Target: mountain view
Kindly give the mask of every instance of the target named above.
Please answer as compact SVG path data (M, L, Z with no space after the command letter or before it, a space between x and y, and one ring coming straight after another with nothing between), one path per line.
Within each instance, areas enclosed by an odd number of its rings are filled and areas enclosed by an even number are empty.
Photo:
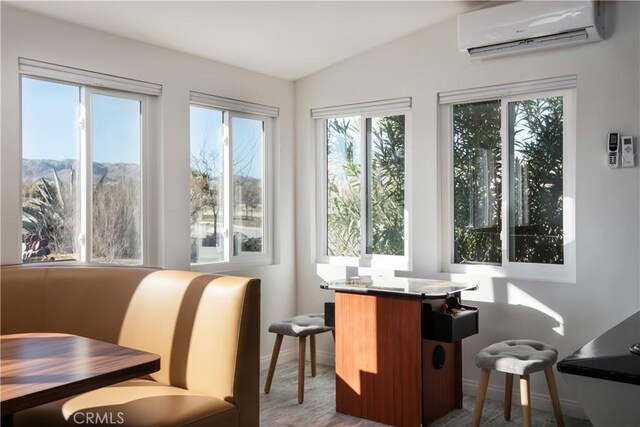
M57 173L61 180L69 177L71 170L76 168L76 160L72 159L55 160L47 159L27 159L23 158L23 181L26 182L43 177L47 179L53 179L54 176L53 171ZM108 172L106 179L108 181L117 181L123 178L129 178L138 179L140 174L140 165L133 163L103 163L93 162L93 173L94 177L101 177Z

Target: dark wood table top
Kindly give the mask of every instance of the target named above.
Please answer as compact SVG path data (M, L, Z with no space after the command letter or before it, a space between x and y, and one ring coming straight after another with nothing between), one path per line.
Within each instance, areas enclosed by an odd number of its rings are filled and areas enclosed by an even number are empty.
M160 370L160 359L158 355L74 335L46 333L32 333L28 334L4 335L0 337L1 363L0 407L2 417L22 410L148 374Z

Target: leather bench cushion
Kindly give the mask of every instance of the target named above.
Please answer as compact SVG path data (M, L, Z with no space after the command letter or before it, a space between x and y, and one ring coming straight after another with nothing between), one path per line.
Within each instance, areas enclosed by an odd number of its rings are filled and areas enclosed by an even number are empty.
M164 427L187 426L192 427L235 426L239 425L237 406L223 400L145 379L135 379L44 405L16 413L14 420L14 427L49 426L73 426L95 424L110 424L128 427Z
M56 332L80 335L161 355L161 369L150 376L155 381L231 403L238 408L239 424L257 427L259 419L260 280L241 277L221 276L192 272L109 266L72 265L42 263L0 267L0 329L3 334L31 332Z
M0 329L3 334L31 332L54 332L74 334L112 343L117 344L130 302L138 287L155 269L143 268L49 265L32 264L11 266L3 266L0 272L0 279L2 295L0 314L1 318Z

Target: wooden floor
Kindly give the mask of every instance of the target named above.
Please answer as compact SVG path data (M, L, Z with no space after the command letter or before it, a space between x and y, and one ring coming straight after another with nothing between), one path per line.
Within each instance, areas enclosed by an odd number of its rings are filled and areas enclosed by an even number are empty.
M261 373L260 425L265 427L278 426L313 426L349 426L364 427L383 426L380 424L335 412L335 377L333 367L319 364L316 378L311 378L309 362L306 367L304 404L297 404L297 361L291 361L277 366L270 393L265 395L263 389L267 372L266 368ZM502 402L487 400L484 406L481 426L500 426L519 427L521 423L520 409L516 404L512 408L512 419L508 422L504 421ZM474 397L465 395L463 401L463 408L452 412L430 425L436 427L467 427L471 424L474 402ZM532 409L532 426L537 427L555 427L554 413ZM565 416L565 426L570 427L588 427L592 425L588 421Z

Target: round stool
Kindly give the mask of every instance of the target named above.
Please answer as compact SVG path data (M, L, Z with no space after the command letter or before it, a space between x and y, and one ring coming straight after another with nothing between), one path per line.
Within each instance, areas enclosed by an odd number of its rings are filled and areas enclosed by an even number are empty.
M264 389L265 393L269 393L279 354L282 341L284 335L299 338L298 365L298 399L299 403L303 403L304 393L304 372L306 348L306 337L309 336L310 340L311 371L312 377L316 377L316 346L315 335L321 333L332 331L330 332L334 333L334 328L324 324L324 314L304 314L280 321L272 323L269 328L269 332L277 334L272 355L268 373Z
M544 343L532 340L507 340L489 346L480 351L476 357L476 364L482 371L473 416L473 427L479 426L491 370L502 372L506 373L504 418L509 421L511 413L511 403L513 383L513 375L519 375L523 426L527 427L531 425L530 391L529 374L544 370L547 381L556 420L558 426L564 426L557 390L552 368L557 359L558 350Z

